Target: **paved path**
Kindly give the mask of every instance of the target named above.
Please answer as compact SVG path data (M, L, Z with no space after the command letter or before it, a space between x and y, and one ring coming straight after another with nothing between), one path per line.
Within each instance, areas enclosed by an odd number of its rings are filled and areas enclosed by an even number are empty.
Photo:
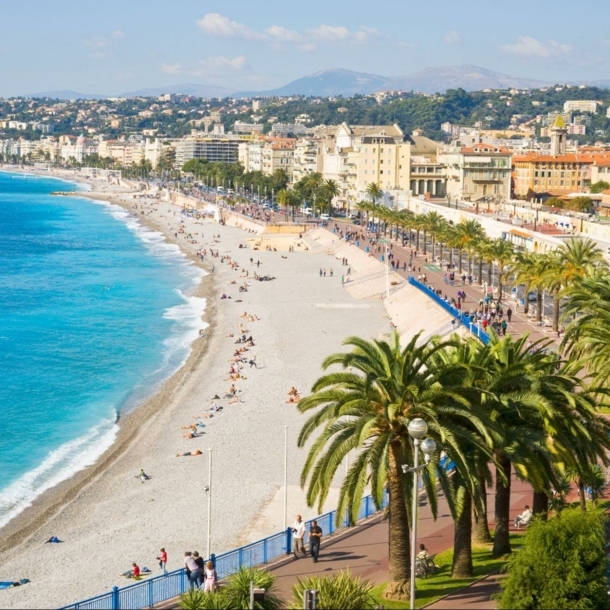
M354 574L378 584L388 580L388 523L376 517L369 523L352 528L352 535L331 541L322 546L319 562L315 565L309 557L295 561L291 558L269 567L276 576L280 595L289 598L293 582L309 575L329 575L339 570L347 568ZM424 543L431 554L436 554L453 546L454 525L449 513L445 499L441 497L439 502L438 519L433 521L428 503L424 499L420 503L420 515L418 533L418 543ZM498 590L496 580L492 579L485 584L478 584L469 597L465 592L459 592L451 596L451 605L439 606L445 608L466 608L476 598L478 604L488 603L492 605L476 605L477 608L494 608L489 596ZM511 520L521 513L525 504L532 504L531 487L513 477L511 488ZM491 489L488 493L488 511L491 527L493 527L494 493Z

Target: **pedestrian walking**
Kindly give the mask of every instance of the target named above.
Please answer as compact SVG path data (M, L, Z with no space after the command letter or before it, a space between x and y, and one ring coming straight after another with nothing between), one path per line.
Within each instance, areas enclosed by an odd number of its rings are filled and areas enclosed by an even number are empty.
M255 368L258 368L256 361L256 356L255 356L249 360L250 369L251 368L253 367L251 366L255 366Z
M322 277L323 273L322 267L321 269L320 267L319 276Z
M511 322L512 313L513 313L511 308L509 306L506 311L506 315L509 323Z
M293 535L292 538L292 548L295 560L298 559L299 553L306 557L306 551L304 545L305 525L302 520L301 515L297 515L295 522L293 523L292 530Z
M505 337L508 324L507 324L506 320L502 320L501 325L502 333Z
M323 272L323 276L326 277L326 271L324 268Z
M318 562L321 539L323 534L322 529L317 525L317 521L315 519L312 523L309 534L310 553L313 559L314 564Z
M167 568L166 570L167 560L167 553L163 547L160 550L160 555L156 558L159 562L159 566L163 574L167 574Z

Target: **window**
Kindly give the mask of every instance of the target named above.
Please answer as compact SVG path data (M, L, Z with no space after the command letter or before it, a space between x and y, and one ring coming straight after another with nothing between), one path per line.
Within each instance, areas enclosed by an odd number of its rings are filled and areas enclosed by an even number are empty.
M379 170L381 171L378 173L383 174L383 170Z
M364 173L365 175L368 174L368 170L364 170Z
M384 152L384 148L380 148L380 153L383 153Z
M391 170L388 170L387 173L389 175L391 175Z
M382 158L380 161L380 164L384 164L382 163L384 162Z

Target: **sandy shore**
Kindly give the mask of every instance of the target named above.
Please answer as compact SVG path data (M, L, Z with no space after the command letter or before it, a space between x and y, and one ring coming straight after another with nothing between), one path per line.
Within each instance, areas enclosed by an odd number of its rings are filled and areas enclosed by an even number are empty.
M208 299L204 320L209 326L203 338L196 341L187 364L151 400L120 422L121 432L115 445L93 466L43 496L29 509L1 531L0 580L31 579L27 586L0 592L1 607L57 607L129 583L116 575L129 568L132 560L156 570L156 553L162 545L169 551L169 568L179 568L184 549L205 552L208 448L214 449L213 488L212 552L220 553L244 542L258 517L283 483L284 426L288 426L288 474L292 507L305 452L296 449L296 439L303 419L286 400L291 385L306 393L320 373L320 362L330 353L340 350L342 341L352 333L372 338L389 332L389 319L380 298L359 299L342 288L339 264L322 249L305 252L273 252L239 248L250 235L231 227L190 219L184 222L184 233L175 238L181 218L177 206L162 202L141 209L142 203L128 195L120 202L145 222L156 227L196 260L196 251L205 247L207 254L202 267L214 272L204 278L197 294ZM184 440L182 426L194 423L193 415L208 413L214 395L224 396L232 382L228 380L229 362L236 348L229 334L236 333L242 323L256 343L245 356L256 356L257 367L244 366L245 378L235 382L241 402L217 401L224 409L205 421L204 435L190 440ZM245 294L237 291L243 270L277 277L271 282L253 282ZM106 185L90 196L118 202L120 189ZM209 255L211 247L240 264L236 270ZM320 278L318 269L335 266L335 277ZM153 477L143 485L134 476L143 468ZM197 457L175 457L179 453L199 449L204 455ZM65 541L59 545L42 545L53 534ZM245 311L260 318L252 323L240 317ZM250 257L261 262L260 267L250 265ZM184 236L190 233L196 243L190 243ZM220 301L221 292L233 297Z

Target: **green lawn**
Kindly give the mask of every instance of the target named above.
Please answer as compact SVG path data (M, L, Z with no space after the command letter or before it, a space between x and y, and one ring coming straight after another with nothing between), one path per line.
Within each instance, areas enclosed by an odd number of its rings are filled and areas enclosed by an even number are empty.
M499 570L506 564L507 557L497 559L491 558L491 551L492 545L475 545L473 551L474 577L469 579L452 579L451 574L451 569L453 554L453 548L438 554L435 558L435 563L439 568L435 575L424 579L417 579L416 587L416 606L419 608L432 602L448 594L453 593L467 586L473 582L483 577ZM374 588L374 594L380 605L387 609L406 609L410 607L408 602L393 602L383 599L381 595L386 586L385 583ZM511 533L511 545L514 551L521 546L522 533Z

